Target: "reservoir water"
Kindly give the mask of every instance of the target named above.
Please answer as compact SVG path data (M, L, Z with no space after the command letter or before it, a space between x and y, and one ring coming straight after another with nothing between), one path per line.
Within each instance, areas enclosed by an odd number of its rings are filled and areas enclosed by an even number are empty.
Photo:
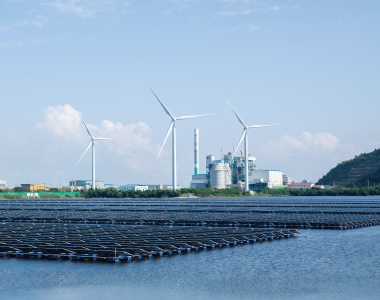
M213 250L120 264L5 258L0 258L0 299L139 299L380 299L380 226L348 230L300 230L301 234L297 238L224 248Z

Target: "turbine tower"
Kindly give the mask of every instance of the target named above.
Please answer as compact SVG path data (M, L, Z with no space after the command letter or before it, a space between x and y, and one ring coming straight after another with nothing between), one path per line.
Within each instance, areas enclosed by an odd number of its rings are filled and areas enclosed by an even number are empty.
M248 129L252 128L256 128L274 126L280 125L281 124L261 125L257 125L247 126L234 109L227 99L226 98L227 103L228 103L235 114L239 122L243 125L244 129L243 128L243 133L234 153L233 156L234 157L244 137L244 148L245 168L245 192L249 192L248 164Z
M82 117L81 118L86 129L88 133L91 138L91 140L89 144L83 154L79 160L77 164L79 164L79 163L83 157L90 147L92 144L92 187L95 191L96 186L95 177L95 140L109 140L113 138L94 138L87 126L85 122Z
M166 113L171 117L172 121L170 125L163 143L158 155L159 156L161 152L170 133L172 132L172 184L173 190L175 190L177 186L177 179L176 158L176 130L175 125L176 127L176 121L193 118L207 116L211 114L202 115L186 116L178 117L174 117L171 113L150 87L149 87L152 92L156 98L160 103Z

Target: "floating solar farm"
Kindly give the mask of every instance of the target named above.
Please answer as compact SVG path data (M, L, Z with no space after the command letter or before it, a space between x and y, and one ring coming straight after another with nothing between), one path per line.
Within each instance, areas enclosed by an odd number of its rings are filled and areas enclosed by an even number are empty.
M13 199L0 201L0 256L59 259L110 261L126 261L206 250L222 247L291 238L298 233L297 229L350 229L380 224L380 199L372 197L334 198L305 198L301 197L279 198L245 198L224 198L146 199L83 199L79 198L61 199Z
M186 226L182 227L158 226L96 225L47 224L2 223L0 227L0 255L22 258L29 257L55 259L119 261L128 261L161 256L213 249L217 247L223 247L267 241L292 237L298 231L294 230L254 229L250 228L222 228Z

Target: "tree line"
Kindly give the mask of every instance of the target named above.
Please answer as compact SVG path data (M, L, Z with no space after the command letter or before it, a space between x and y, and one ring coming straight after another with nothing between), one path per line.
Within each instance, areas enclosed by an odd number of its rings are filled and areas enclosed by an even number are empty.
M117 189L113 188L108 188L106 189L96 189L82 190L80 196L84 198L169 198L185 196L192 195L199 197L223 197L240 196L244 193L238 188L223 189L213 190L209 188L203 189L186 189L186 188L175 190L149 190L145 191L123 190L118 191Z
M371 196L380 195L380 186L374 186L376 187L346 188L322 189L318 188L298 189L290 189L286 188L280 189L272 189L266 188L256 195L263 196L269 196L267 195L274 196Z

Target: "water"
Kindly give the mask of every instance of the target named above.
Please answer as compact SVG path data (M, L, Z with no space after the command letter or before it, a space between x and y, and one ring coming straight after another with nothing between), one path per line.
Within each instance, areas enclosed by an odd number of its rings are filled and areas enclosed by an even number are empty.
M343 231L333 230L301 230L301 235L297 238L211 250L124 264L109 264L103 263L4 258L0 258L0 299L116 299L380 299L380 248L378 244L380 238L380 226Z

